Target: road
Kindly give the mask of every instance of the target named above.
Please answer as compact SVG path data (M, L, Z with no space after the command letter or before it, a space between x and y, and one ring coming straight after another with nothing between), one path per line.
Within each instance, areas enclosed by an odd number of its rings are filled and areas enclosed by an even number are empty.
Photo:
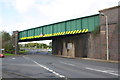
M45 54L50 55L52 54L48 54L48 49L33 49L21 48L22 49L29 50L31 52L24 53L30 55L31 54L35 54L33 55L38 54Z
M2 66L3 74L3 78L63 78L67 79L72 78L116 78L120 77L120 75L118 73L118 64L116 63L100 62L87 60L79 59L64 58L51 55L39 54L30 54L32 55L27 55L15 56L7 57L2 59Z

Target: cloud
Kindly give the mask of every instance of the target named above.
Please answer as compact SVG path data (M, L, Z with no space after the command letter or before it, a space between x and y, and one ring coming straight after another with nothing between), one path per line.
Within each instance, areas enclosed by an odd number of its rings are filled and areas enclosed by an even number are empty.
M99 0L101 1L93 0L55 0L55 1L48 5L36 5L36 7L39 11L52 18L53 19L65 20L68 19L75 18L79 17L93 14L98 13L98 10L103 9L109 7L111 7L117 5L117 1L119 0L114 1L116 0Z
M89 0L91 1L87 0L55 0L52 4L48 5L36 5L39 11L44 13L45 15L49 16L54 19L59 18L61 20L65 19L69 19L70 17L73 18L82 16L84 14L80 14L82 13L88 8L92 5L91 4L96 0Z
M24 22L25 23L21 22L23 23L19 23L9 24L4 24L0 25L0 31L4 30L5 31L10 32L8 33L12 34L12 32L17 30L21 31L27 29L29 29L31 26L31 29L34 25L35 24L31 24Z
M0 2L2 2L5 6L6 7L8 8L12 6L13 7L19 12L21 13L25 13L30 10L30 8L34 6L35 5L35 1L37 0L1 0Z
M3 5L0 5L0 11L7 17L5 17L0 14L0 31L3 30L4 30L12 34L12 31L19 30L19 31L27 29L36 27L53 23L66 20L80 17L95 14L99 12L97 11L103 9L118 5L119 0L85 0L0 0L0 3ZM49 44L49 41L45 41L45 43ZM12 13L8 11L13 11ZM2 8L3 11L1 11ZM13 16L10 15L12 14Z
M17 10L21 13L24 13L30 10L31 7L34 6L35 2L35 0L16 0L14 5Z
M5 5L5 7L9 8L9 7L13 6L14 2L15 1L17 0L0 0L1 3Z
M3 22L2 18L0 18L0 24L4 23Z
M0 20L3 28L1 29L5 29L10 32L13 30L22 30L39 26L53 23L66 20L80 17L93 14L98 13L98 10L117 5L117 2L120 0L99 0L101 1L93 0L1 0L0 2L1 2L5 5L6 9L7 7L11 7L15 9L18 14L17 15L22 17L15 17L20 19L13 19L12 18L12 23L6 24L4 23L9 22L11 22L11 21L7 21L10 20L9 17L3 19L5 20L3 21L4 20ZM9 11L11 11L10 9ZM15 15L17 14L13 14ZM3 12L4 14L4 11Z

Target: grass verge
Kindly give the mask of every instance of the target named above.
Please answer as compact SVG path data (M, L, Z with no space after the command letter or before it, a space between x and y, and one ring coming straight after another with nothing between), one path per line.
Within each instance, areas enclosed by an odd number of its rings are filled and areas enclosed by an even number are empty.
M15 54L7 53L2 53L6 56L15 56Z

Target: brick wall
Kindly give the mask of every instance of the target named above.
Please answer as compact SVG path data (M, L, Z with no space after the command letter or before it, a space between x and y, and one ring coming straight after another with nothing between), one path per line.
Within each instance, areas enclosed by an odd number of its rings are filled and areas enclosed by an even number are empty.
M78 57L85 57L99 59L105 59L105 61L107 57L106 50L106 31L105 16L100 16L100 32L96 34L92 33L88 33L68 36L59 37L53 38L53 54L61 55L65 56ZM118 41L118 31L119 33L118 28L118 7L115 7L107 9L99 11L103 13L108 17L109 30L108 34L109 32L108 38L109 36L109 52L110 60L118 60L118 59L120 56L119 54L118 56L118 47L119 49L118 44L119 44ZM72 48L69 50L67 49L67 45L68 43L72 43Z
M53 39L53 54L55 54L56 56L56 54L59 55L65 56L78 57L86 57L88 53L88 40L89 32L88 34L84 34L74 35L65 36L61 37L57 37ZM67 48L67 45L70 43L72 43L72 48L70 49Z
M109 45L109 55L110 53L109 57L110 55L110 60L117 60L119 58L118 53L118 6L115 7L103 10L100 11L101 14L102 12L105 16L103 16L101 16L101 33L102 47L101 45L102 51L102 56L103 58L105 54L106 56L106 48L105 50L106 46L106 42L105 44L106 40L106 33L102 34L102 32L106 32L106 30L105 26L106 28L105 21L106 23L105 18L106 15L108 18L108 26L109 24L108 29L109 33L108 31Z

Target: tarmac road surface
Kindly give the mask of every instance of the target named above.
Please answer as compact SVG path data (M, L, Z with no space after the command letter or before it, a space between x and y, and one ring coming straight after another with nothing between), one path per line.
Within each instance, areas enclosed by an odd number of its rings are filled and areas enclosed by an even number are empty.
M16 56L6 57L2 59L2 77L5 78L67 78L65 79L74 78L116 78L120 77L120 75L118 73L119 69L118 68L118 63L116 63L101 62L86 60L78 59L74 59L58 57L52 55L34 54L35 55L31 54L33 55L28 55Z

